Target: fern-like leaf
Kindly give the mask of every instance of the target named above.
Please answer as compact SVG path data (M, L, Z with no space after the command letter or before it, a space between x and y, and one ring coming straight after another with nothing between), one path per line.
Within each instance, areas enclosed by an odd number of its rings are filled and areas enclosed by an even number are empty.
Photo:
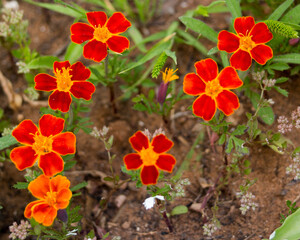
M279 21L271 20L268 20L264 21L267 25L270 30L270 31L283 36L287 38L297 38L298 36L298 32L296 31L290 26Z
M157 78L159 76L160 72L164 65L166 61L168 56L167 56L165 52L164 52L162 53L161 53L159 57L157 59L153 68L152 73L152 78Z

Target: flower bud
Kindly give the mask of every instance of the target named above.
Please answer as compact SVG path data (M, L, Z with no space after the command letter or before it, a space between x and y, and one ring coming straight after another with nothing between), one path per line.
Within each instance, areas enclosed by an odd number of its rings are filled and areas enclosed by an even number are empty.
M68 216L66 210L67 209L59 209L57 212L57 218L62 221L65 222L69 221L68 220Z
M160 85L160 86L157 93L157 101L161 104L163 104L165 100L167 92L168 87L168 83L166 83L162 82Z

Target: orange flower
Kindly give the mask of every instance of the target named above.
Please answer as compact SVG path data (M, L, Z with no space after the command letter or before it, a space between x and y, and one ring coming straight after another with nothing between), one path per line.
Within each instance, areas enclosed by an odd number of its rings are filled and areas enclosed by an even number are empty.
M164 134L160 134L154 137L151 143L148 138L141 131L137 131L132 137L130 137L129 141L132 147L138 153L127 154L123 159L127 170L136 170L141 168L141 172L140 174L141 180L144 185L156 184L159 176L159 169L171 173L176 162L176 160L171 154L164 154L173 147L173 142L167 138Z
M53 222L57 215L57 210L61 209L65 209L69 204L69 202L72 196L72 193L69 188L71 182L64 176L59 175L51 179L45 175L41 175L38 177L29 184L28 189L37 200L32 202L27 205L25 209L24 214L26 218L34 218L37 222L46 226L50 226Z
M251 65L252 59L254 59L258 64L264 65L267 61L273 57L273 53L272 49L268 46L264 44L270 41L273 37L266 24L262 22L255 24L254 17L248 16L250 17L240 17L235 19L234 23L234 27L237 34L234 34L224 30L219 33L218 38L218 49L230 53L234 52L230 59L231 66L235 68L244 71L248 69Z
M12 134L20 143L25 145L13 149L10 154L11 159L17 168L20 171L33 166L38 159L38 164L46 176L52 176L62 171L64 167L64 162L60 155L74 154L76 146L76 136L71 132L62 133L64 126L64 119L53 116L48 114L42 116L39 122L39 128L30 120L24 120L13 130Z
M86 14L89 24L83 23L76 23L71 26L71 39L74 43L81 44L86 41L89 41L84 47L83 52L83 56L88 59L98 62L102 61L107 55L107 48L115 52L120 53L124 52L125 50L129 48L129 41L126 37L118 35L127 30L131 25L131 24L125 17L122 13L118 12L114 13L107 21L107 16L104 12L101 11L97 12L90 12Z
M239 101L237 96L232 92L228 90L235 89L243 85L243 83L239 77L236 71L233 67L225 67L219 74L217 64L214 60L210 59L206 59L195 63L196 73L190 73L185 76L183 83L183 90L186 94L194 96L200 95L193 103L193 113L207 121L211 120L215 114L217 108L221 110L227 116L232 114L234 110L239 108Z

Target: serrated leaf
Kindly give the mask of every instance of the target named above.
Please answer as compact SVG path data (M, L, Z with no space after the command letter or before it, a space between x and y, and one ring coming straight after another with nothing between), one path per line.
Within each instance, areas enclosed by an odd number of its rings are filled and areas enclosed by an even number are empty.
M59 58L52 56L42 56L37 58L36 58L32 60L32 61L27 64L27 67L30 69L41 69L39 68L53 69L53 63L56 61L60 61Z
M29 184L28 182L17 182L17 184L14 184L13 187L17 189L27 189Z
M18 141L11 135L6 135L8 136L1 137L0 140L0 150L2 150L11 146L18 143Z
M87 182L84 181L84 182L78 184L70 189L72 192L78 190L87 186Z
M230 134L235 135L240 135L244 134L247 128L247 126L242 125L238 125L236 129Z
M278 20L282 15L290 6L294 1L295 0L287 0L284 2L279 6L278 7L268 18L270 20Z
M184 205L180 205L175 207L174 207L171 212L171 214L172 216L177 215L179 215L184 214L188 212L188 208Z
M241 8L240 5L240 1L236 0L226 0L226 3L230 11L233 18L234 19L242 16Z

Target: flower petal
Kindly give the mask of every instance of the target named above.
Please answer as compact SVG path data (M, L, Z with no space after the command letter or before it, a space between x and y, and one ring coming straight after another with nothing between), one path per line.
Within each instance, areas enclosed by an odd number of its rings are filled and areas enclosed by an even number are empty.
M267 61L273 57L273 53L272 48L266 45L262 44L255 47L250 51L252 58L258 63L262 65L264 65Z
M59 209L65 209L69 204L69 202L72 196L72 191L71 193L70 189L63 189L59 191L56 198L56 208Z
M56 89L57 87L57 82L56 78L53 77L47 74L42 73L37 75L36 75L34 79L35 84L34 88L37 90L46 91L51 91Z
M157 160L156 162L156 166L160 169L168 172L172 172L174 166L176 162L176 160L172 155L168 154L161 154Z
M43 171L46 176L51 177L56 174L62 171L63 171L64 165L63 159L57 154L53 152L43 155L40 156L39 165L39 166Z
M119 12L115 12L108 20L107 25L106 25L109 31L114 34L117 34L125 32L131 25L130 21L127 20L125 16L121 13Z
M193 108L193 112L195 115L200 117L207 121L211 120L215 114L216 110L216 105L214 100L209 96L205 94L204 94L200 96L194 101L192 108Z
M197 73L204 82L207 82L213 80L217 77L218 73L218 67L216 62L212 59L208 58L197 62L195 64L196 71Z
M239 77L235 69L234 68L230 66L223 69L218 76L219 81L220 85L224 88L233 89L235 89L243 85L243 83L241 79Z
M273 36L268 27L265 23L261 22L256 24L255 25L252 29L249 35L250 36L252 36L251 40L255 42L257 44L265 43L270 41L273 37Z
M85 23L76 23L72 25L70 29L71 31L71 38L72 42L79 44L81 44L86 41L89 40L93 39L94 35L94 28L89 25Z
M57 90L56 89L49 97L49 98L48 102L51 109L55 110L59 110L63 112L68 112L72 101L72 99L69 92L65 92Z
M50 114L46 114L42 116L39 121L39 125L40 131L42 135L48 137L52 135L53 136L54 136L62 132L64 128L64 124L65 120L61 118L59 118Z
M96 28L99 24L101 27L106 23L107 19L107 16L105 12L101 11L96 11L98 12L90 12L86 13L88 22L94 27Z
M133 149L137 151L138 152L142 150L143 149L147 149L149 146L149 141L147 137L141 131L137 131L133 136L129 138L129 141Z
M98 62L102 61L107 55L107 46L106 44L96 40L92 40L85 45L83 51L83 56L88 59Z
M232 67L239 70L246 71L251 66L252 60L252 59L249 53L245 51L239 49L239 50L232 55L230 59L230 63Z
M75 81L72 86L70 90L70 91L75 98L82 98L86 100L90 100L92 96L92 95L95 91L96 88L95 87L92 83L88 82L79 82Z
M115 51L113 52L121 53L128 49L130 44L128 39L126 37L122 36L113 36L107 40L107 44L110 50Z
M61 155L74 154L76 150L76 136L71 132L64 132L66 133L61 133L53 137L52 150L60 154Z
M231 115L234 111L235 110L239 108L239 101L237 96L232 92L227 90L223 90L217 97L216 100L218 109L220 109L226 116Z
M128 155L124 156L123 160L127 170L135 170L140 168L143 163L143 162L140 157L140 155L135 153L130 153L132 154L126 154Z
M49 204L45 202L46 203L36 204L36 205L32 207L32 217L39 223L45 225L43 226L48 226L52 225L53 222L56 217L57 214L57 210L53 207L49 205Z
M34 180L30 182L28 186L28 190L32 193L33 196L39 199L44 199L48 192L50 192L50 179L44 175L40 175Z
M157 169L154 165L150 166L144 166L141 171L140 175L142 183L145 185L156 184L159 176L159 173Z
M38 130L37 126L30 120L23 120L12 132L12 136L14 136L19 143L31 145L35 142L34 137L35 134Z
M162 153L166 152L172 148L174 144L171 140L169 140L164 134L160 134L156 136L155 136L152 141L151 144L153 147L153 151L159 154Z
M186 94L195 96L196 95L200 95L200 94L205 92L206 85L205 84L197 74L193 73L189 73L184 77L183 86L183 90Z
M69 68L71 68L69 74L72 75L71 80L74 81L83 81L87 80L90 76L91 75L91 71L87 68L84 66L82 62L76 62Z
M232 33L225 30L224 30L220 32L218 36L218 45L217 45L219 50L228 52L229 53L236 51L239 47L239 37Z
M242 34L243 36L247 36L248 35L255 24L254 18L250 16L247 17L240 17L235 19L234 23L234 27L239 36L239 34Z
M21 171L25 169L26 168L32 167L36 161L38 157L38 156L31 146L20 146L22 147L17 147L12 150L10 154L10 158L15 165L17 169Z
M70 182L67 178L67 177L59 175L55 177L50 180L50 188L52 192L58 192L62 190L63 189L68 189L70 186Z
M54 72L58 72L59 70L59 72L64 68L66 69L71 67L71 65L69 61L65 61L61 62L55 61L53 65Z
M24 211L24 216L27 218L31 218L32 216L32 208L36 205L40 205L38 204L44 203L44 200L35 200L37 201L30 202L26 207Z

